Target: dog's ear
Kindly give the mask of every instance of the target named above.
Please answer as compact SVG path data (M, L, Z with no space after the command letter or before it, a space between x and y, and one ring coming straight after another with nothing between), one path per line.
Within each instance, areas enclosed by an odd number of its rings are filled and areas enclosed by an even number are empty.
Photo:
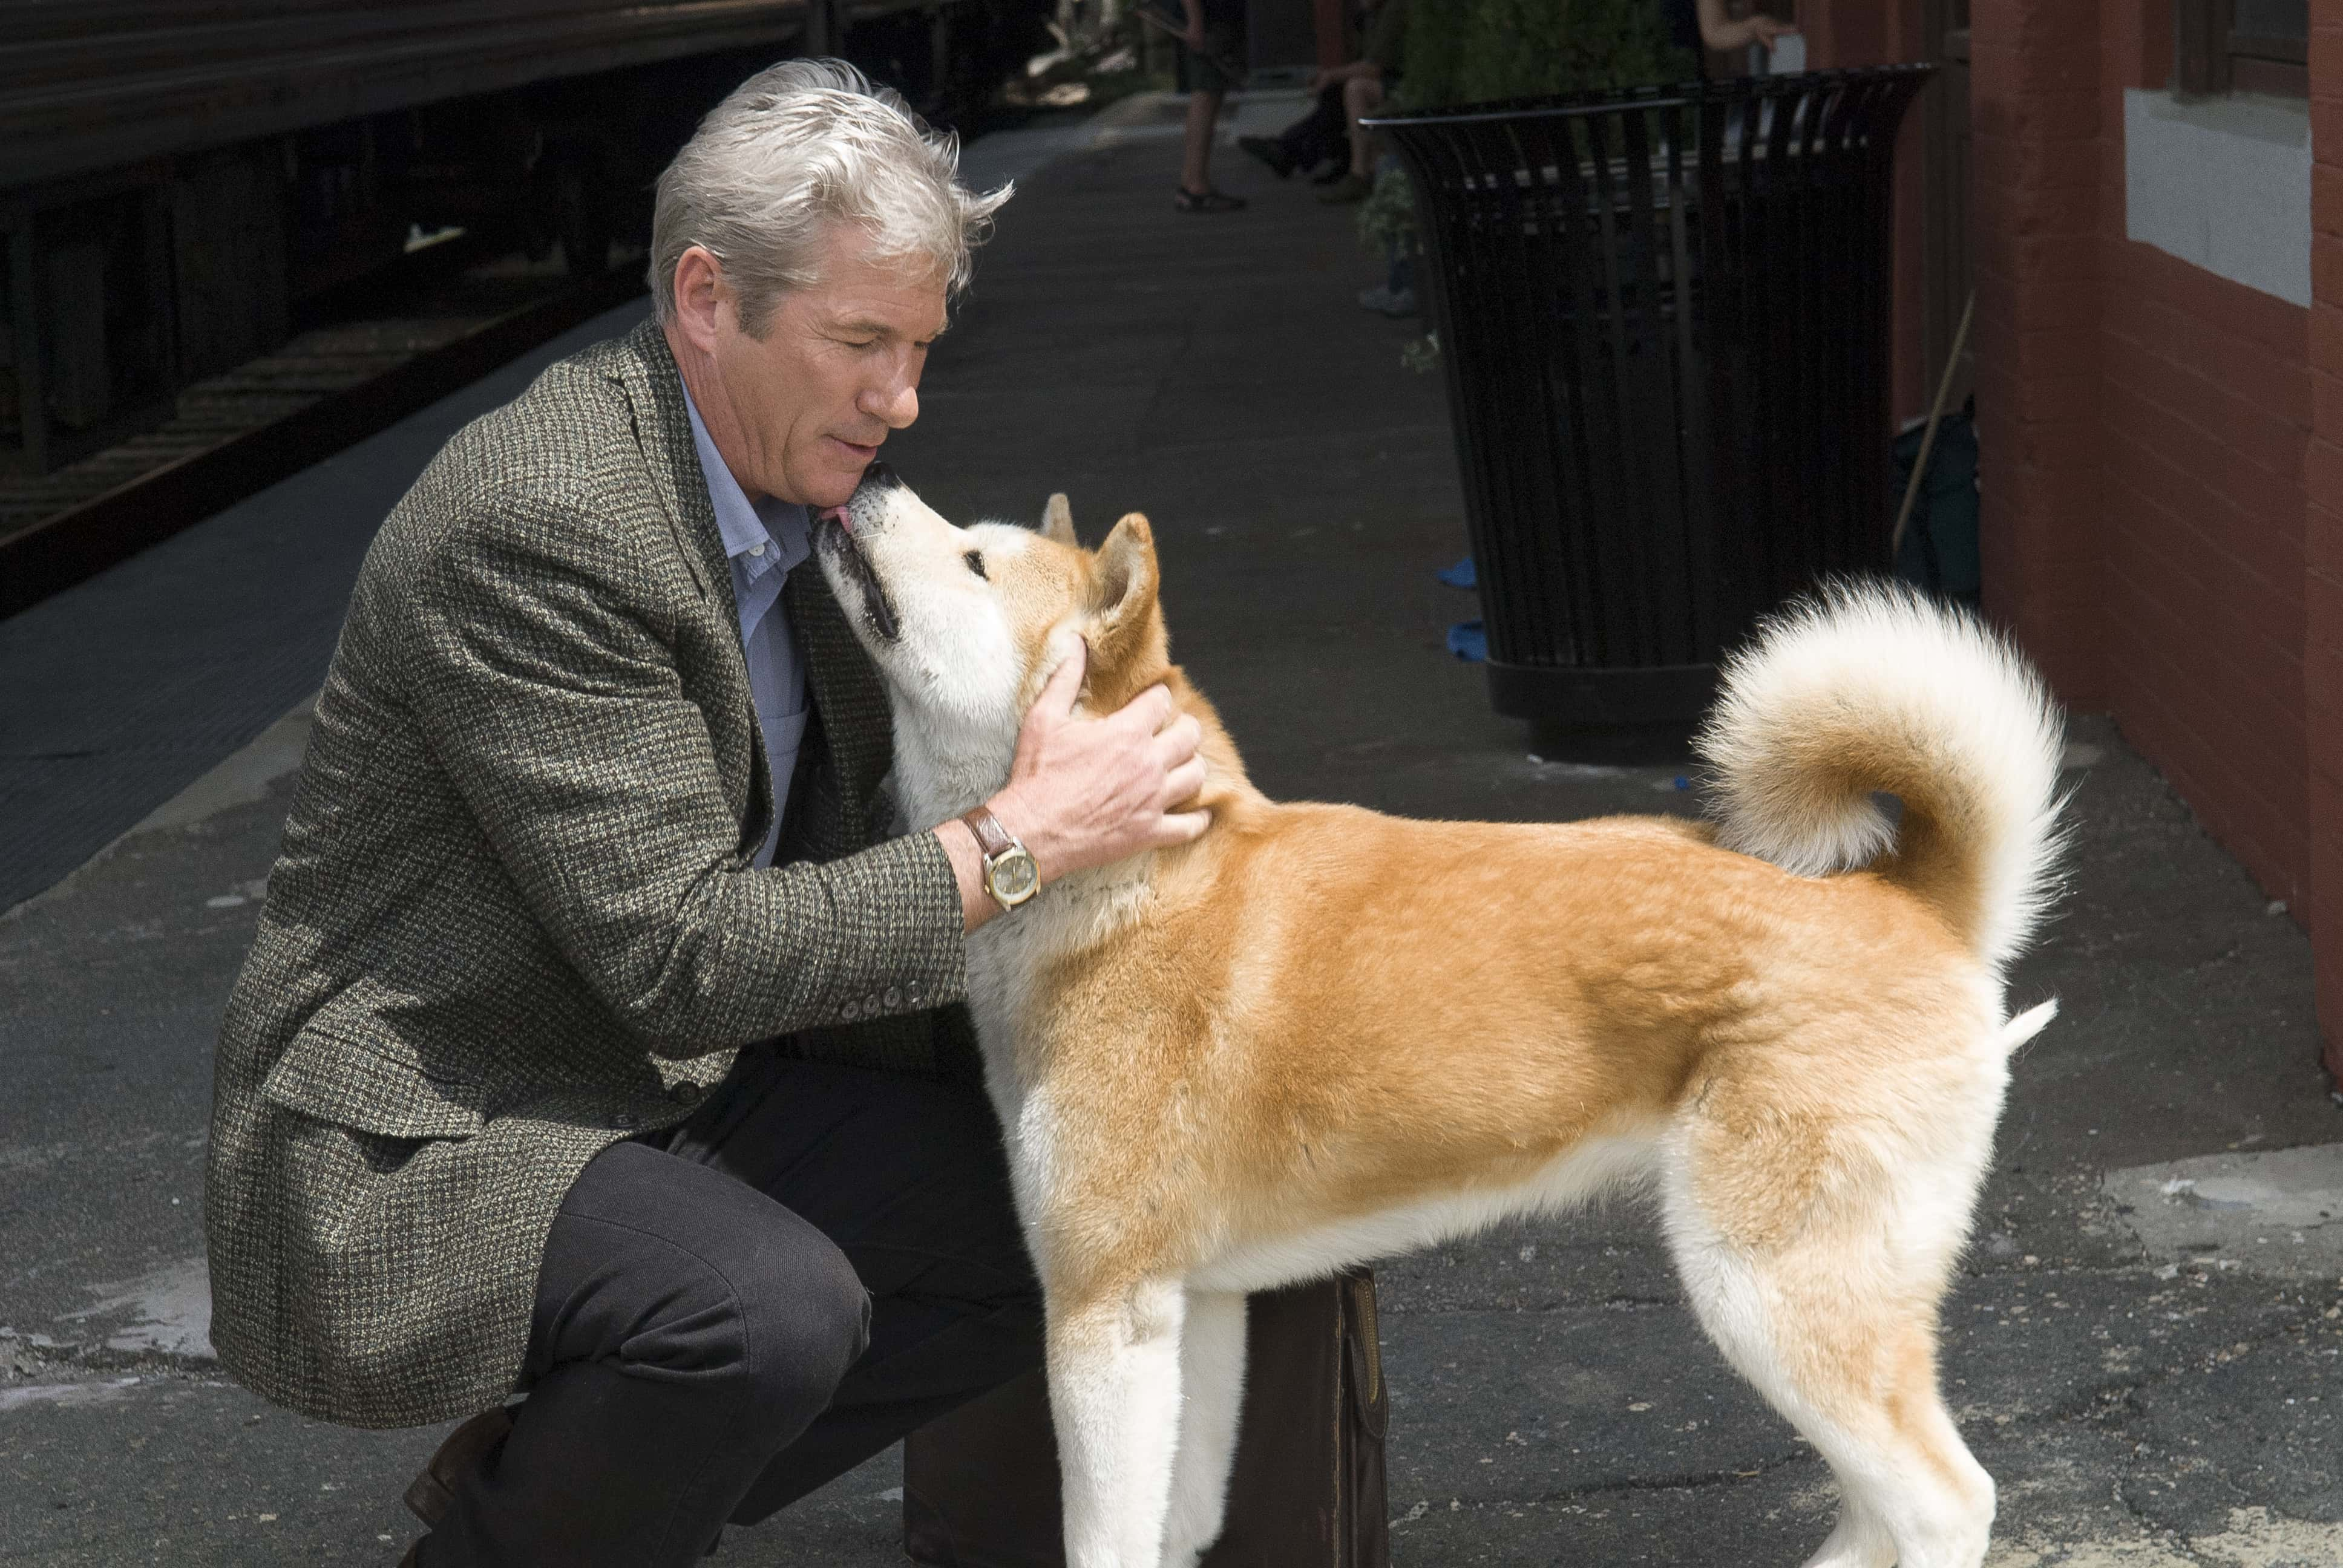
M1081 679L1092 706L1102 712L1119 708L1161 677L1170 656L1161 606L1154 598L1160 581L1155 571L1155 532L1136 510L1119 521L1091 560L1091 610L1084 638L1090 643L1090 672Z
M1041 532L1046 538L1071 548L1078 545L1067 496L1061 491L1051 495L1046 503Z
M1144 515L1133 512L1120 519L1097 553L1096 609L1102 630L1136 618L1153 605L1158 589L1157 561L1151 527Z
M1119 522L1098 550L1090 603L1090 695L1102 708L1120 708L1134 692L1159 674L1164 661L1164 618L1155 603L1155 532L1136 511Z

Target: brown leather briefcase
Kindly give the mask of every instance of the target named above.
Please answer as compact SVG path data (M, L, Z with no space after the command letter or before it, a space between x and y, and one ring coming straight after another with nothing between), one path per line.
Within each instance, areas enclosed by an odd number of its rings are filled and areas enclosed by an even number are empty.
M1248 1376L1225 1529L1203 1568L1388 1568L1384 1447L1387 1401L1382 1379L1373 1276L1363 1271L1252 1298L1248 1309ZM905 1444L905 1548L914 1561L938 1568L1064 1568L1055 1447L1043 1375L1036 1371L912 1433Z

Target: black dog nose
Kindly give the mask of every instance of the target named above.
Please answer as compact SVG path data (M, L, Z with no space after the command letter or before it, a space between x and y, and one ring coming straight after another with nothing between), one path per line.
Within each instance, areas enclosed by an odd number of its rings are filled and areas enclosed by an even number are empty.
M871 462L867 466L860 482L860 488L886 488L900 486L901 482L890 465L881 458Z

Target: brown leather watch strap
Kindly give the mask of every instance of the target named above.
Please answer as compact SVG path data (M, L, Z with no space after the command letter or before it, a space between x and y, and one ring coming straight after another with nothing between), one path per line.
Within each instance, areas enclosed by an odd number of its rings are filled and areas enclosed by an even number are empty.
M971 830L984 857L990 860L1018 848L1018 842L1001 824L986 806L979 805L962 815L960 819Z

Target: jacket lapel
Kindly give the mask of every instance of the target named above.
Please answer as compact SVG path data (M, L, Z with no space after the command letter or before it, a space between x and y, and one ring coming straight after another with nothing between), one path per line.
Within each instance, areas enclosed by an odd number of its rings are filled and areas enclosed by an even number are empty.
M725 789L744 814L744 832L768 818L772 786L739 632L738 611L730 569L694 440L680 378L656 317L628 333L617 357L616 376L629 400L638 440L659 506L667 520L676 549L699 592L701 608L711 619L706 640L719 662L720 690L691 693L709 715L711 737L727 730L740 739L739 747L719 744L719 767L729 757L739 771L726 767Z
M727 622L737 627L738 612L733 598L730 569L698 457L681 381L656 317L644 322L626 337L618 374L632 406L635 424L646 463L680 553L703 597L718 601Z
M643 454L678 547L710 610L721 616L731 688L727 699L742 717L752 738L750 811L758 811L772 796L739 638L732 576L692 437L681 381L656 318L642 324L626 338L618 373L629 398ZM891 718L882 683L816 564L809 558L789 572L782 598L804 658L809 699L816 709L840 787L842 842L855 847L870 841L877 825L870 819L870 803L891 761Z

